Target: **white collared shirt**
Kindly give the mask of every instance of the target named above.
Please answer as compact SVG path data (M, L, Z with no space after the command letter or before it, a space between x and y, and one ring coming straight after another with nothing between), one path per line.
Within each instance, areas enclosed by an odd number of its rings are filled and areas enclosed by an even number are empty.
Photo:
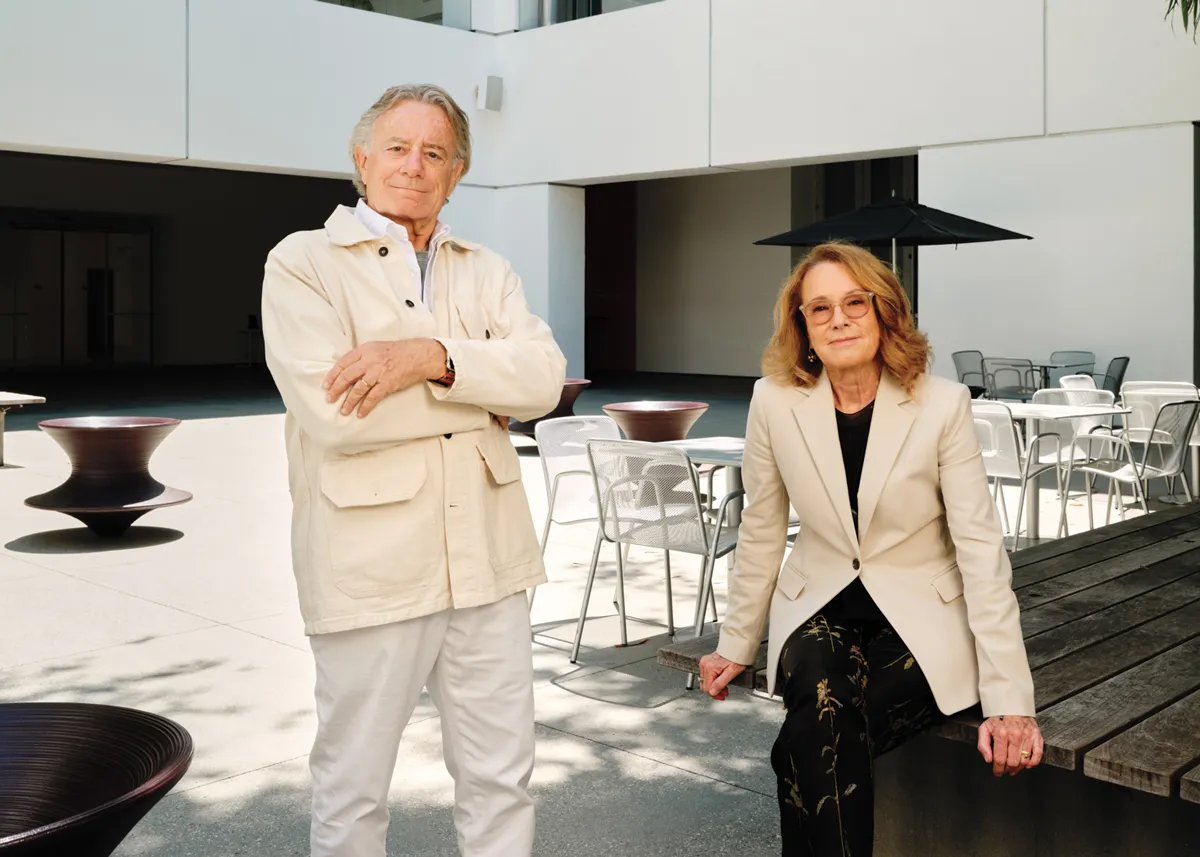
M451 232L448 225L439 220L429 241L426 274L422 277L415 249L410 240L406 229L373 209L367 204L366 200L360 198L355 209L355 217L373 234L379 237L387 236L393 239L400 247L415 282L420 285L422 301L426 308L432 310L432 290L430 286L436 253L439 246Z

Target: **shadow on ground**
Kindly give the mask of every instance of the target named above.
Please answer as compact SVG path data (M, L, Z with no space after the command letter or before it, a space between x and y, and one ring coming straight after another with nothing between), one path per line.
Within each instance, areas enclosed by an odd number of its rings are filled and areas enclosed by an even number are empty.
M151 547L169 543L182 539L185 534L177 529L147 526L134 526L117 538L106 538L98 536L85 527L79 527L45 531L22 536L7 543L4 548L16 552L34 554L75 554L98 553Z

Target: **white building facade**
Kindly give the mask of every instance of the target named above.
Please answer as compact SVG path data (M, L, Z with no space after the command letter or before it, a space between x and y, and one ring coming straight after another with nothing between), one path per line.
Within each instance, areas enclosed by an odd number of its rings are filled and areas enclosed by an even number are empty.
M444 85L471 114L476 162L445 213L457 233L486 243L513 260L535 309L553 324L576 376L588 371L588 294L608 288L587 257L610 249L636 257L636 367L641 370L753 376L770 324L771 304L795 254L751 242L821 215L822 206L805 204L801 169L815 165L902 158L919 201L1031 235L1035 241L921 249L916 255L919 318L937 353L936 373L953 375L950 353L961 348L1036 360L1059 348L1095 351L1098 372L1112 355L1132 357L1128 378L1192 379L1196 376L1197 187L1200 45L1163 16L1166 4L1103 0L886 0L852 4L827 0L670 0L610 3L604 14L547 26L531 26L564 4L501 0L413 3L391 16L316 0L0 0L0 151L302 177L348 178L347 137L358 115L390 84L427 81ZM233 362L241 351L237 334L256 304L254 260L238 258L237 299L213 281L206 300L187 298L204 284L174 285L155 267L155 362ZM138 213L116 183L97 201L47 188L72 167L41 157L0 172L0 210L63 209ZM639 181L632 208L636 248L590 235L589 186ZM254 199L195 201L220 222L209 241L289 205L264 176ZM477 106L477 88L491 76L502 83L499 110ZM0 360L19 325L20 308L12 300L7 329L0 305ZM189 332L199 318L220 336Z

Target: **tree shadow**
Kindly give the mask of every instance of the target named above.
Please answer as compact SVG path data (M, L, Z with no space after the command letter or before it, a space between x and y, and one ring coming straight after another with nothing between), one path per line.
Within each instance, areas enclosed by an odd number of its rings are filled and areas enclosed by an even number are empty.
M6 544L4 548L16 552L34 554L73 554L98 553L152 547L183 539L184 533L176 529L150 526L133 526L119 538L106 538L98 536L85 527L77 527L38 532L19 537Z

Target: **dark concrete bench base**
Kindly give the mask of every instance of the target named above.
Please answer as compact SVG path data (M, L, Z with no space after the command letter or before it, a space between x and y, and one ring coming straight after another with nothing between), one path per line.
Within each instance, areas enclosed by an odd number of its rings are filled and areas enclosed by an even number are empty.
M924 734L876 761L876 857L1186 857L1200 855L1200 805L1163 798L1080 776L1073 772L1046 766L1011 777L995 778L974 747Z

